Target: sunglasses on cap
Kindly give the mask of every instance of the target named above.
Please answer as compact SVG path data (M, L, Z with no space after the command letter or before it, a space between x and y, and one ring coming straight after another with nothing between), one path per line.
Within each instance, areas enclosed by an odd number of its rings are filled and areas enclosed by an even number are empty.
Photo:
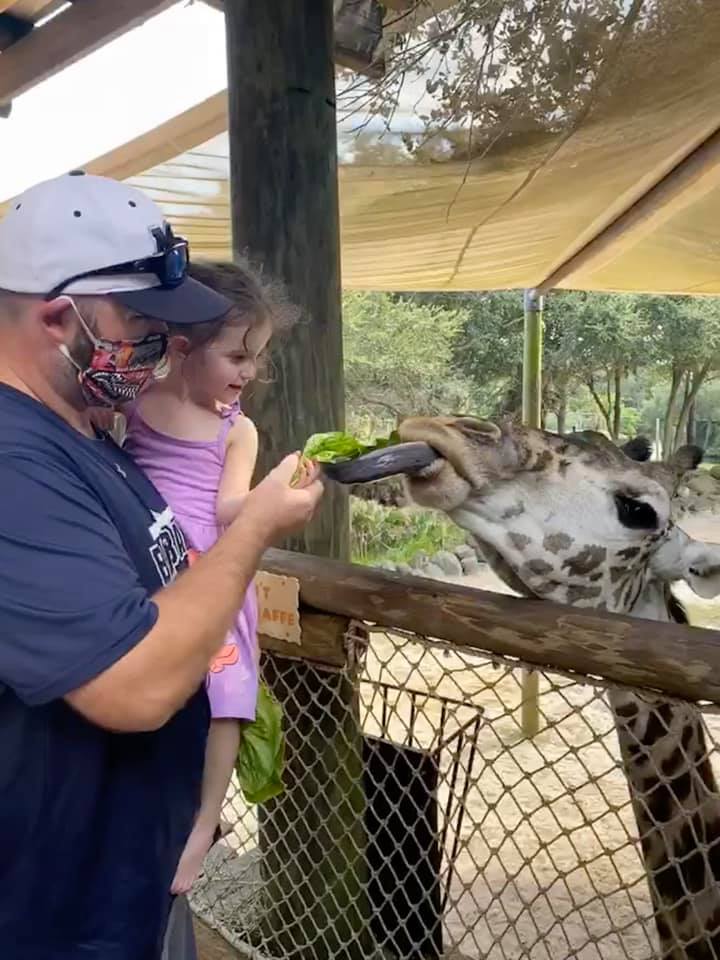
M186 276L189 262L189 243L181 237L175 237L169 226L164 230L159 229L151 231L158 244L158 252L150 256L76 274L57 285L46 295L45 300L50 301L56 298L70 285L82 279L98 276L154 274L158 278L160 286L167 289L175 288L183 282Z

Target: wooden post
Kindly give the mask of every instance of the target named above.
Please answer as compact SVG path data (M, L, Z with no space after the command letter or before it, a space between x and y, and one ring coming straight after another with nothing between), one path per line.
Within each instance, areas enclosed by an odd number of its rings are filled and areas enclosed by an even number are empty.
M524 341L522 407L523 424L540 429L542 423L542 361L543 339L543 296L534 290L527 290L524 295ZM530 739L537 734L539 729L539 680L537 672L522 671L522 688L521 721L523 734Z
M264 473L288 452L301 449L311 433L344 428L344 406L333 40L333 0L226 0L231 205L234 252L261 264L269 276L284 283L293 302L301 308L303 317L276 358L274 378L250 397L246 409L257 425L260 438L259 473ZM310 664L274 656L265 659L265 675L287 715L286 793L259 810L262 868L266 883L267 911L262 922L264 952L306 960L358 960L367 955L366 852L362 774L362 744L356 688L351 675L331 675ZM340 485L330 486L318 518L304 534L288 542L289 549L334 558L349 556L348 500Z
M332 0L262 0L227 0L226 13L232 231L234 252L260 263L269 276L284 283L293 302L302 310L302 317L284 348L276 354L272 383L257 386L246 405L260 432L259 474L263 474L287 453L301 448L310 434L344 427L344 397L337 176L335 93L334 89ZM287 544L288 549L345 559L349 550L348 501L339 484L329 489L319 516L305 533Z

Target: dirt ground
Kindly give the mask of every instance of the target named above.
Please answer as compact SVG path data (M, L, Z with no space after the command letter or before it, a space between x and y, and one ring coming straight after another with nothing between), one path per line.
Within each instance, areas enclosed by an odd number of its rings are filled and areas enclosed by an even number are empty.
M635 841L636 831L625 777L620 764L613 721L603 689L544 673L539 678L540 733L533 740L522 739L520 726L521 672L506 664L455 652L439 645L377 631L372 637L360 689L364 732L432 750L443 736L453 742L441 752L439 800L441 812L450 808L450 817L441 816L441 830L446 827L443 883L448 892L444 933L446 957L480 960L650 960L658 953L646 878ZM225 812L235 828L226 843L241 855L255 849L256 819L236 797ZM681 587L680 592L695 625L720 626L720 603L699 600ZM720 518L694 517L682 524L692 536L720 542ZM210 868L205 892L210 902L232 898L226 866L218 870L216 890ZM506 590L489 571L461 582L486 589ZM477 740L451 736L483 712ZM720 744L720 717L706 717L711 743ZM382 684L419 691L413 702L407 693L384 694ZM462 706L443 709L443 698L463 700ZM215 908L228 917L221 901Z

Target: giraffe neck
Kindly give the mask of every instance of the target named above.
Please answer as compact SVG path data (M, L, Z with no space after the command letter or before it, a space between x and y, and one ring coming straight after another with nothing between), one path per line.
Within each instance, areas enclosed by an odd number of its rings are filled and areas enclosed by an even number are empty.
M691 704L663 701L616 689L610 693L610 703L615 716L620 749L628 781L654 908L662 958L669 960L720 960L720 797L708 753L701 713ZM665 619L688 623L682 607L665 587Z
M662 960L720 960L720 795L709 758L701 713L692 705L650 699L628 691L613 690L608 697L614 714L625 774L627 778L652 899ZM637 593L632 615L659 621L688 622L683 608L665 584L650 583ZM526 596L534 596L499 553L483 543L486 559L501 579L514 590Z
M610 694L610 703L615 715L621 753L629 787L654 907L662 957L674 960L718 960L720 953L720 799L708 756L705 734L700 713L692 705L646 700L635 694L615 691Z

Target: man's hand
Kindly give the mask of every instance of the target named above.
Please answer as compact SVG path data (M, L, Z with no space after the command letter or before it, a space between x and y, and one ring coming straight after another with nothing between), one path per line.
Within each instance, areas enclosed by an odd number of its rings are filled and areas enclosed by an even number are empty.
M287 457L254 488L247 497L241 516L245 517L252 516L260 528L266 530L269 544L303 528L312 518L322 497L324 488L320 479L320 471L317 465L302 460L297 453Z
M143 639L108 669L66 697L69 703L94 724L118 731L153 730L163 725L196 691L236 617L265 548L302 527L311 519L324 491L316 465L304 466L294 487L290 483L300 463L297 455L287 457L247 496L236 517L215 545L183 574L153 597L159 612L156 622Z

